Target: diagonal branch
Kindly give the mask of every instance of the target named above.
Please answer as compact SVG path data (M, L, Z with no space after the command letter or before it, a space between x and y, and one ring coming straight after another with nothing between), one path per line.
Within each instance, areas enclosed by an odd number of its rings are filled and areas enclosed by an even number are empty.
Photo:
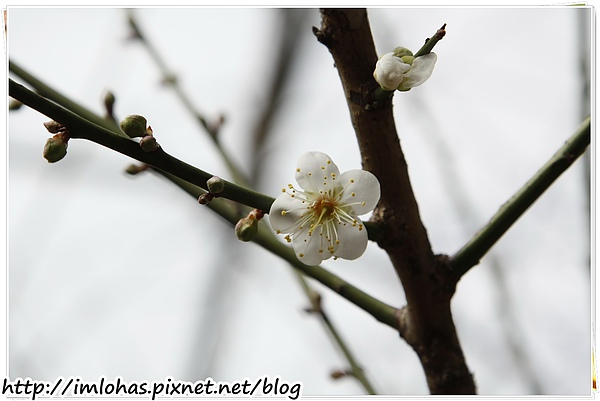
M472 267L478 264L480 260L516 221L545 191L560 175L570 167L575 160L584 153L590 142L590 118L588 117L580 126L575 133L517 193L505 203L484 227L466 244L452 256L451 261L453 273L457 280Z
M196 168L168 154L161 149L153 152L144 152L138 143L92 123L31 91L13 80L9 80L9 95L67 127L71 138L87 139L154 167L157 171L170 178L196 197L207 189L206 181L214 175ZM254 239L258 244L287 261L303 273L315 279L363 309L388 326L397 329L396 309L372 297L338 277L320 267L308 266L300 262L291 248L274 239L272 234L267 235L264 231ZM221 196L260 210L269 210L274 198L243 188L227 181ZM210 202L209 206L217 211L221 216L234 225L239 221L239 213L218 202Z
M107 129L95 124L80 116L39 95L10 79L9 84L9 95L26 105L55 120L68 128L70 139L86 139L99 144L179 177L202 188L207 189L206 181L214 175L188 164L170 155L161 148L153 152L144 152L137 142L127 137L119 135L116 131ZM273 198L224 180L226 184L221 196L260 210L268 211L274 200Z
M253 241L262 247L285 260L300 272L306 276L314 279L361 308L381 322L397 330L396 323L397 309L371 296L339 277L319 266L308 266L299 261L292 249L276 239L264 225L260 224L259 232ZM206 205L233 226L239 221L239 213L220 200L216 199ZM153 170L165 177L195 198L206 192L197 186L161 170Z

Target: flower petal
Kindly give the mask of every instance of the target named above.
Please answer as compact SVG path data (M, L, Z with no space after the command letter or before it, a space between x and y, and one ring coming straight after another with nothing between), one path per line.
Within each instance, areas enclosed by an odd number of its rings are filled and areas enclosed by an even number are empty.
M302 200L291 197L288 193L284 193L276 198L271 207L269 214L269 220L273 229L281 233L289 233L298 227L299 222L302 218L302 214L306 212L306 205Z
M393 52L390 52L381 57L377 62L373 76L383 89L390 91L395 90L400 85L404 78L404 74L411 68L411 65L405 63L398 57L394 56Z
M406 75L404 80L398 85L398 90L405 91L422 84L431 76L438 56L434 53L429 53L429 54L415 58L413 62L412 66Z
M349 224L343 225L338 225L337 230L339 245L335 251L335 256L345 259L352 260L356 259L364 253L367 247L368 241L368 235L367 231L362 224L361 220L357 218L358 225L354 226Z
M344 191L339 202L342 205L350 205L357 215L362 215L373 210L377 204L380 198L380 184L377 178L370 172L362 170L350 170L343 173L336 182L344 188Z
M296 232L293 237L293 248L299 260L305 264L311 266L319 265L324 260L328 259L333 255L328 251L324 235L320 235L322 230L320 228L311 234L307 228L299 232Z
M314 193L318 193L321 191L333 190L333 185L332 181L336 179L340 174L339 169L327 154L320 152L307 152L300 157L297 167L295 177L299 185L305 192Z

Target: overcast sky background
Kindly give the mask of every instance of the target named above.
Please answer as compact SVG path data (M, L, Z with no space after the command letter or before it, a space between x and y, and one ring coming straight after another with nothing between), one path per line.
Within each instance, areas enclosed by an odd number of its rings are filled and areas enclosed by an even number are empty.
M302 311L308 304L288 264L254 245L237 241L231 228L188 195L152 173L131 178L124 171L131 159L83 140L71 140L66 159L51 165L42 158L47 117L26 108L9 114L9 187L8 200L9 376L46 380L77 375L87 380L120 375L126 380L157 380L169 375L181 380L215 379L231 381L267 375L304 383L304 395L362 395L362 388L351 379L331 380L329 372L347 367L317 318ZM435 252L453 254L541 167L577 128L585 116L581 56L589 57L589 28L581 28L591 10L571 7L489 8L430 8L369 9L371 25L379 55L401 45L415 50L445 22L448 34L435 48L439 58L432 78L420 87L394 96L395 119L419 206ZM465 357L481 394L498 395L530 394L581 395L590 393L591 309L586 168L581 159L571 167L498 243L491 253L460 281L452 306ZM129 32L124 9L9 8L9 58L68 96L102 115L102 96L108 89L116 93L116 115L141 114L146 117L165 151L208 172L231 178L212 145L169 88L160 85L160 73L141 44L125 40ZM248 134L260 111L282 27L278 9L146 8L134 12L142 28L163 55L200 111L212 119L223 113L222 143L240 165L247 166L252 159ZM274 197L293 177L297 159L304 151L317 150L329 154L342 171L360 167L360 159L337 71L326 48L315 40L310 28L321 25L318 10L304 10L309 14L297 50L298 57L268 144L259 156L265 160L259 190ZM416 355L397 334L345 300L316 283L329 314L379 392L388 395L428 394L425 378ZM384 252L372 243L359 261L327 261L323 266L368 293L396 307L404 306L404 293ZM451 201L451 189L458 189L469 215L462 215ZM518 339L522 361L510 349L507 332ZM501 279L507 284L509 301L501 295ZM511 324L504 330L507 315Z

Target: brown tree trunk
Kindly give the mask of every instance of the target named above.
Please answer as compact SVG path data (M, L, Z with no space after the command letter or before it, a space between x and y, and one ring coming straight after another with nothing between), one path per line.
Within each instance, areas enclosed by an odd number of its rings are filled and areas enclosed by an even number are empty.
M420 358L431 394L475 394L475 385L464 358L452 318L450 303L456 284L446 257L434 255L424 226L420 218L418 207L409 179L407 166L396 130L392 109L392 94L382 97L378 85L372 76L378 58L375 49L366 10L362 9L322 9L322 27L313 29L317 39L329 49L339 73L361 152L363 168L373 173L380 181L382 190L380 202L373 215L373 221L381 225L382 233L378 238L378 243L388 254L404 288L408 304L399 311L398 328L401 335L413 348Z

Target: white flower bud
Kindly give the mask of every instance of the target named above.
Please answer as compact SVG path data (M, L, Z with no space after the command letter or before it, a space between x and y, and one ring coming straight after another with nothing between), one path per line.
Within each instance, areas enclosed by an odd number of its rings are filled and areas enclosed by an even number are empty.
M432 74L437 58L436 53L431 53L415 58L410 50L403 48L397 48L392 52L383 55L378 61L373 76L383 89L387 91L395 91L393 90L407 91L414 87L418 86L425 82Z

